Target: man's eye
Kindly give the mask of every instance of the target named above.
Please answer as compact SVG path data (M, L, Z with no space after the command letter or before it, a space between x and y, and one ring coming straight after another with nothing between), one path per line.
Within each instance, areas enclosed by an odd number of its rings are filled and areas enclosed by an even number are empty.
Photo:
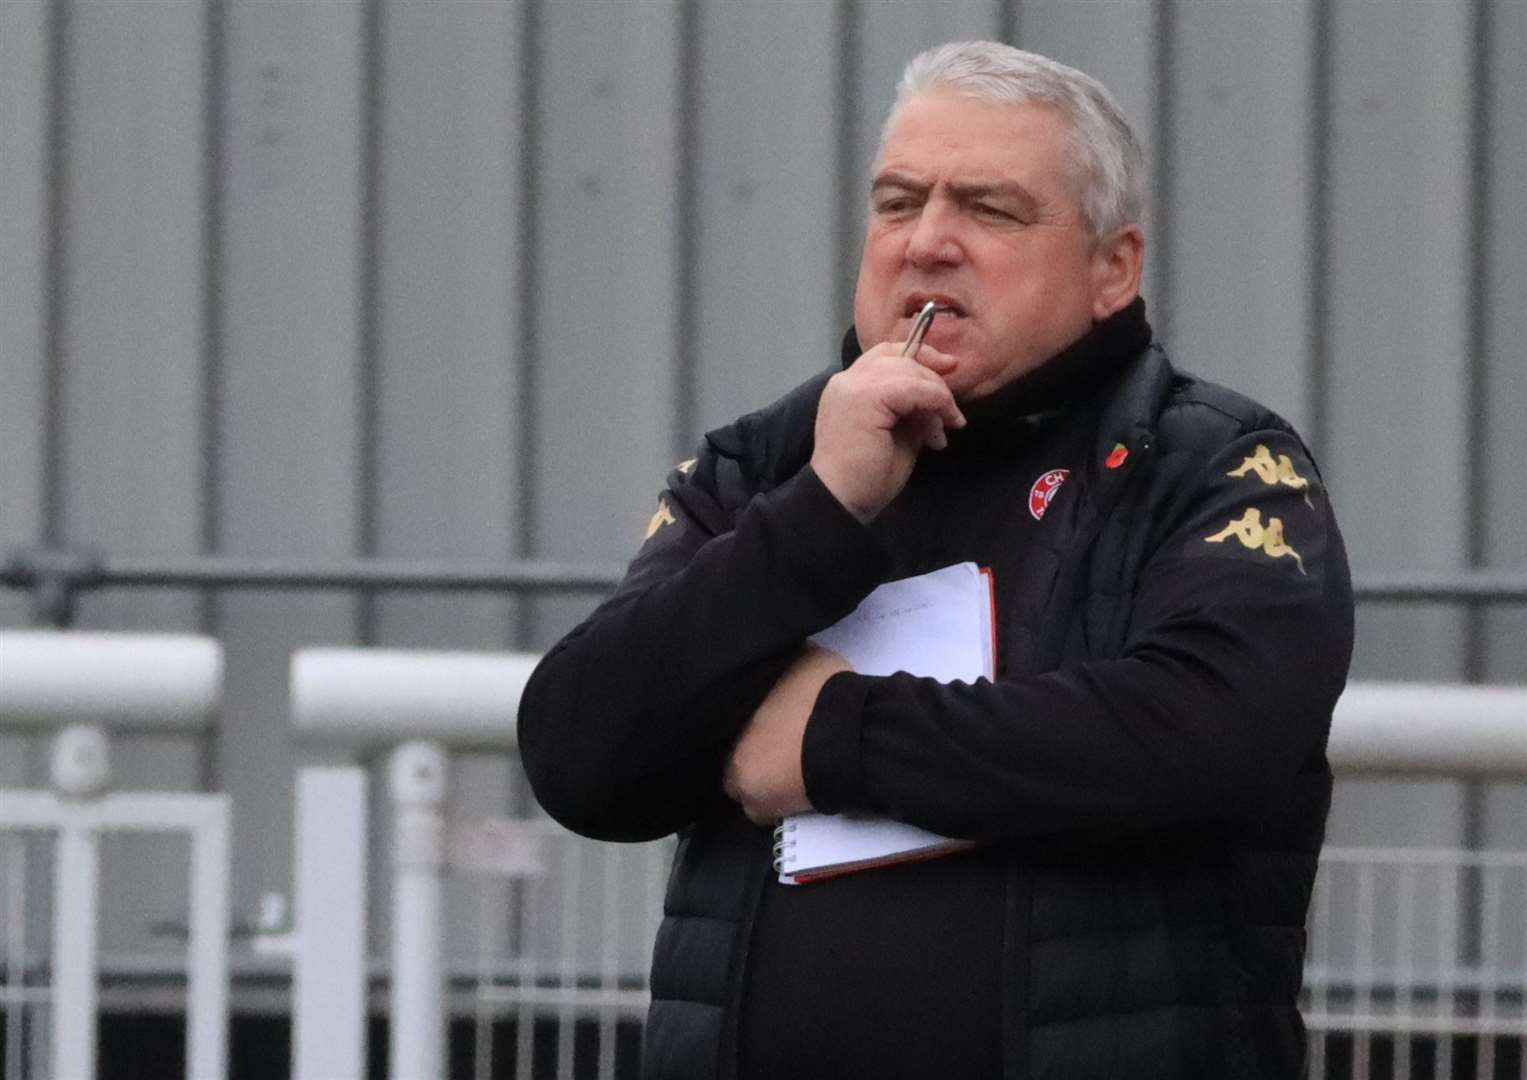
M1016 216L994 205L983 203L976 203L973 208L978 216L994 220L1017 221Z
M893 215L909 212L913 207L913 201L907 198L894 198L880 201L875 204L876 213L884 215Z

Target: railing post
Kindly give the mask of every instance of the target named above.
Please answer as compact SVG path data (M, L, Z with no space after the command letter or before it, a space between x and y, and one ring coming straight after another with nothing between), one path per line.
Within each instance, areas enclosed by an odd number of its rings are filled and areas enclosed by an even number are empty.
M223 1080L227 1074L230 977L227 961L229 922L231 805L225 796L199 796L208 804L217 799L216 807L203 810L192 833L190 885L190 927L187 978L187 1076L192 1080Z
M96 1076L99 870L99 837L94 824L85 819L65 819L59 827L54 872L54 894L56 901L53 930L54 993L55 1021L52 1027L53 1075L90 1080ZM62 729L54 739L51 761L51 781L58 794L71 801L99 798L110 775L106 732L93 725L75 724Z
M8 828L57 833L53 888L52 977L51 1075L70 1080L92 1080L97 1069L98 930L101 835L106 831L136 829L187 831L193 834L191 955L188 960L188 1071L193 1080L222 1080L226 1058L228 834L228 810L225 796L106 793L109 765L107 731L196 732L208 730L220 701L223 672L222 646L206 637L183 635L0 630L0 656L4 657L4 678L0 680L0 731L27 733L52 730L51 792L8 792L0 800L0 818ZM8 942L8 955L19 961L25 928ZM21 1060L8 1047L6 1065ZM25 868L24 851L11 865ZM88 573L60 579L87 580Z
M299 650L292 658L289 701L300 741L315 750L357 756L390 747L389 794L395 814L391 840L393 888L390 1073L395 1080L436 1080L446 1074L446 1016L442 900L444 871L448 861L446 807L448 763L445 747L512 751L515 710L524 685L539 657L522 654L416 652L369 648ZM296 936L299 970L329 965L333 943L314 940L312 915L300 913ZM362 988L360 970L335 967L327 978ZM295 1003L304 1012L311 1011L311 995ZM315 1080L336 1080L330 1073L319 1073ZM349 862L336 872L351 873Z
M439 744L426 739L404 743L393 752L390 763L390 788L394 812L393 958L391 992L390 1073L393 1080L435 1080L446 1075L442 904L446 848L444 803L446 798L447 756Z
M305 767L298 769L296 819L296 897L292 1080L363 1080L366 1074L367 1021L367 777L362 767L347 765Z

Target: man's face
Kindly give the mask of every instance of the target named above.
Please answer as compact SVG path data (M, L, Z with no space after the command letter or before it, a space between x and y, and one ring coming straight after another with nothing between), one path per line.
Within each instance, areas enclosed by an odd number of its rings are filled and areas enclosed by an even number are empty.
M958 399L978 398L1039 366L1133 297L1133 290L1121 302L1112 284L1106 246L1097 245L1083 222L1066 153L1066 123L1056 111L1044 105L990 105L937 89L910 98L896 115L874 172L870 210L855 298L855 326L862 346L907 339L917 309L931 299L943 304L926 341L959 361L945 380Z

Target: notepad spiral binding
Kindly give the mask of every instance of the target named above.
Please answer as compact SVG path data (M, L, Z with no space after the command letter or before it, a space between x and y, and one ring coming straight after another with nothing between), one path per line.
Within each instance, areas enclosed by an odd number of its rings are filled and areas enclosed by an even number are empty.
M795 846L795 841L786 835L795 831L797 825L787 819L774 828L773 855L773 867L776 872L783 872L783 863L787 857L786 850Z

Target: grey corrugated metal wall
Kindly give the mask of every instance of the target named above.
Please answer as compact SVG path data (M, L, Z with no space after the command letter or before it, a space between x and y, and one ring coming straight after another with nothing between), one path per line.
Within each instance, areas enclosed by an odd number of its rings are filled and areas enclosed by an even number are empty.
M955 37L1000 36L1089 69L1111 84L1154 152L1148 296L1156 324L1185 366L1257 394L1302 426L1325 465L1359 571L1527 566L1527 364L1527 6L1516 0L946 0L775 0L262 3L227 0L0 0L0 550L46 543L145 555L544 557L614 563L633 549L663 473L705 429L773 396L832 357L847 315L866 171L897 69L918 48ZM589 606L585 601L106 593L82 605L81 626L206 628L228 642L228 709L213 742L135 739L118 757L124 784L224 787L236 799L236 901L289 887L291 784L283 673L292 648L320 641L475 647L544 646ZM1371 607L1362 611L1357 673L1369 677L1527 679L1527 612ZM1527 802L1520 788L1439 785L1345 784L1332 833L1342 840L1457 843L1474 804L1484 843L1522 846ZM108 871L108 887L137 897L106 931L109 948L144 948L148 923L178 916L177 855L148 844ZM482 810L524 801L507 766L468 761L460 799ZM0 740L0 781L25 776L34 746ZM25 598L0 592L0 620L25 621Z

